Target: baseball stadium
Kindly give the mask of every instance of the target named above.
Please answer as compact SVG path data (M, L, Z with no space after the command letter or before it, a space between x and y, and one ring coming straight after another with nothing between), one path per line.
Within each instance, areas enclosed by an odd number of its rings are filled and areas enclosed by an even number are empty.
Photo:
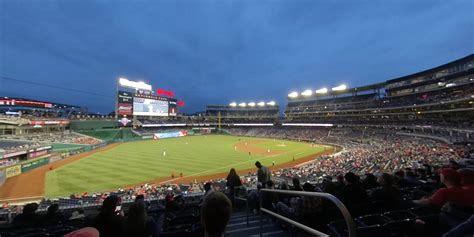
M291 237L324 236L347 237L443 237L474 236L474 27L472 1L409 1L404 2L275 0L267 1L161 1L116 1L72 0L64 1L0 0L0 237Z
M362 185L372 185L369 180L374 175L393 173L394 178L407 181L400 172L413 176L416 185L399 186L404 201L422 198L422 194L414 191L419 188L428 194L433 186L421 178L447 164L462 167L472 167L469 144L473 141L474 131L472 127L473 110L474 54L425 71L363 87L351 88L343 84L328 88L288 93L284 119L279 116L279 107L274 101L244 102L231 102L227 105L208 105L202 114L188 116L178 113L183 103L171 91L153 90L151 85L122 78L117 80L116 111L108 115L89 113L85 107L25 98L3 97L0 101L1 175L0 200L3 204L3 215L11 215L9 207L38 202L38 212L57 202L64 213L80 210L92 211L100 207L102 201L111 196L120 196L124 205L132 203L137 196L143 196L148 203L159 203L171 195L176 195L192 203L210 190L222 190L233 198L236 205L248 210L238 213L235 221L247 218L256 222L259 217L248 211L252 206L252 192L261 184L256 162L269 169L276 189L295 190L302 182L320 192L334 194L347 206L352 216L359 215L368 220L385 208L379 202L367 210L349 204L352 199L336 193L331 187L336 188L339 178L352 179L347 174L364 177ZM436 216L436 208L409 206L398 206L381 215L412 215L409 218ZM230 168L237 170L244 194L238 197L230 193L228 177ZM226 230L229 236L240 236L257 232L244 221L234 223L236 227ZM345 221L338 221L337 208L326 221L328 232L339 233ZM266 233L275 232L279 235L288 234L266 219L264 224ZM368 231L372 236L382 230L358 226L356 232ZM183 235L182 231L170 230L168 236ZM79 222L65 226L77 228L85 222ZM407 229L399 227L392 230L399 234ZM196 234L190 228L183 231ZM282 214L275 205L275 212ZM388 95L382 96L382 90Z

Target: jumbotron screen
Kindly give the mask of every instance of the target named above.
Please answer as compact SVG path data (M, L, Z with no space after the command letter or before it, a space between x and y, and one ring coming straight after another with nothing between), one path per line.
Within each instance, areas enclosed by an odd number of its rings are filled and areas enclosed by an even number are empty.
M159 100L146 98L134 97L133 100L133 114L135 115L148 116L168 116L168 101L166 100Z

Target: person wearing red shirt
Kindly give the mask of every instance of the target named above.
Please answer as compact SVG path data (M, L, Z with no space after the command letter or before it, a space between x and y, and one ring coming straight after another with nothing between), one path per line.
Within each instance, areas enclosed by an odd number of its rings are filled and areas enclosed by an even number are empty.
M462 187L461 184L461 174L455 170L451 168L446 168L441 170L440 175L441 182L447 187L445 188L441 188L438 190L428 198L420 199L422 200L415 201L415 203L426 204L430 204L439 207L441 207L448 202L454 204L464 206L469 206L474 207L474 190L471 184L470 189L468 186Z

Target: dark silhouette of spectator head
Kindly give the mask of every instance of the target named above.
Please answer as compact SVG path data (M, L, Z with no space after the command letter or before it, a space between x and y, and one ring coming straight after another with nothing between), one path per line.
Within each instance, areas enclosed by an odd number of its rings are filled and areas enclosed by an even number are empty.
M301 187L301 183L299 179L297 178L293 178L292 180L293 188L292 190L298 191L302 191L303 189Z
M124 223L124 229L126 236L144 236L146 232L146 228L145 230L147 216L146 209L144 202L136 202L132 204L131 204L128 211L128 216Z
M279 185L278 189L283 190L288 190L288 183L287 185L286 181L282 181L284 182L279 183Z
M229 220L232 210L232 205L230 200L223 193L219 192L213 192L207 196L204 200L201 210L201 220L205 230L205 237L219 237L223 236L224 231L227 224Z
M55 203L51 205L50 205L47 210L47 214L50 215L56 215L59 211L59 204Z
M205 183L204 186L203 186L206 193L210 191L212 186L213 185L209 182L207 183Z
M255 164L255 165L257 168L261 168L262 166L260 162L258 160Z
M274 182L272 180L268 180L270 181L267 181L266 186L268 188L274 188Z
M109 215L115 213L116 209L117 206L120 205L121 200L120 199L118 196L112 195L110 196L108 196L103 202L100 214L105 215Z
M144 195L142 194L140 194L136 196L135 201L136 202L140 202L145 200Z
M347 183L350 184L354 184L358 182L359 181L359 177L352 172L348 172L344 177Z
M403 179L405 175L404 171L402 170L398 170L400 171L395 172L395 176L400 179Z
M303 190L307 192L314 192L315 190L315 186L313 186L313 185L309 183L305 183L303 186Z
M451 168L445 168L440 171L440 176L441 182L447 186L448 187L452 187L459 186L461 181L461 176L455 169Z
M390 186L394 185L394 181L392 176L391 175L387 173L383 173L379 178L378 180L380 184L380 185L385 186Z
M39 205L36 203L28 203L30 204L25 205L23 209L23 214L31 214L35 213L38 208Z
M231 168L229 174L229 176L238 176L234 168Z
M337 182L340 183L344 183L344 176L340 175L338 175L337 178Z

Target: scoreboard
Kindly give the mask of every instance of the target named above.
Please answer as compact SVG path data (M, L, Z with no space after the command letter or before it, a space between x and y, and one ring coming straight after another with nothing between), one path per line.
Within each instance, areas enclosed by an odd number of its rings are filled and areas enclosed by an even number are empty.
M123 91L118 91L117 102L117 111L118 115L123 116L159 116L163 117L168 116L177 116L177 100L173 98L169 98L160 96L156 96L148 93L134 93Z

